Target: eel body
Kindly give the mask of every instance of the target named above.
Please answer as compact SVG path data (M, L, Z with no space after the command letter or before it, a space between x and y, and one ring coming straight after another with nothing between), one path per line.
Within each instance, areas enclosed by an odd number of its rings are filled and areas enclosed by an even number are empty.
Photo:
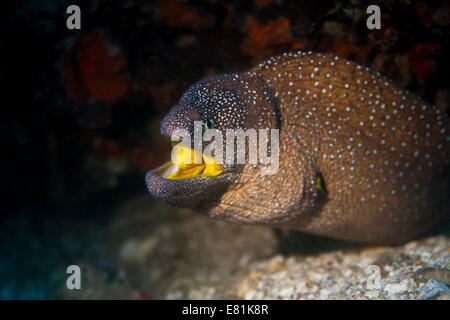
M193 131L193 121L200 120L220 130L229 128L280 129L279 169L274 175L262 175L260 165L223 165L221 174L213 177L201 174L184 179L167 179L159 169L150 171L146 177L147 186L153 196L176 206L189 207L211 217L239 223L260 224L293 229L336 238L369 243L399 243L414 237L449 217L449 123L447 113L394 85L391 81L370 69L335 56L309 52L292 52L271 58L246 72L221 75L203 80L189 88L161 123L161 134L169 136L177 127Z

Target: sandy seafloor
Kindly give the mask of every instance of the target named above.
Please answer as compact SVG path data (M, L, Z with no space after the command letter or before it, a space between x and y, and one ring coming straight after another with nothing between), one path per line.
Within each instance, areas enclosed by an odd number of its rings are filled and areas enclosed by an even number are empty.
M88 212L73 220L51 218L43 224L19 218L6 223L1 235L0 260L0 298L40 299L45 298L70 299L449 299L450 263L450 228L447 223L426 236L399 246L387 247L366 246L289 231L282 231L260 226L237 225L213 220L187 210L175 209L154 201L146 193L126 201L120 207L93 220ZM66 267L71 264L80 265L82 272L81 290L67 290L66 285ZM368 287L368 269L371 264L380 267L380 289Z

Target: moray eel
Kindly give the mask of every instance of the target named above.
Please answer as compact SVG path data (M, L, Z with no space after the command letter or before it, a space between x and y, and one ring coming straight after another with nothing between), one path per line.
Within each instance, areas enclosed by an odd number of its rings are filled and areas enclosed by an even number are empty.
M202 121L207 128L279 129L280 145L278 172L272 175L263 175L259 164L219 165L214 163L201 167L185 168L181 162L176 166L171 162L146 174L146 181L149 192L156 198L178 207L188 207L211 217L238 223L259 224L292 229L339 239L378 244L391 244L403 242L417 236L448 217L449 206L449 123L447 114L410 93L394 85L391 81L368 68L335 56L309 52L293 52L270 58L247 72L214 76L191 86L161 122L161 133L169 138L176 128L183 128L192 133L194 121ZM185 153L189 153L190 147L186 146Z

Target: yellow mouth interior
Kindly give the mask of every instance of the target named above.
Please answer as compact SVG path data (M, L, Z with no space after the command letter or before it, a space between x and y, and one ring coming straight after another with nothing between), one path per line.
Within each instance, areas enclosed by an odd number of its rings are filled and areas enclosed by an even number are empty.
M156 174L157 174L167 179L183 179L196 177L202 175L211 177L216 176L223 172L221 165L216 162L213 158L207 156L202 153L179 143L174 146L172 152L172 160L162 166L156 170ZM196 156L203 161L199 164L194 163L195 156Z

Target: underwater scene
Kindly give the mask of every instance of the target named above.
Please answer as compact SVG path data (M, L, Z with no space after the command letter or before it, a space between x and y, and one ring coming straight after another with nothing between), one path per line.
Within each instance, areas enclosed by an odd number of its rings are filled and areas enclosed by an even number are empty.
M333 1L238 0L142 0L110 1L28 0L5 3L7 21L1 41L4 62L0 73L4 83L1 124L4 152L0 172L3 182L0 218L0 300L419 300L450 300L450 79L450 1L376 0ZM186 314L200 314L190 308Z

